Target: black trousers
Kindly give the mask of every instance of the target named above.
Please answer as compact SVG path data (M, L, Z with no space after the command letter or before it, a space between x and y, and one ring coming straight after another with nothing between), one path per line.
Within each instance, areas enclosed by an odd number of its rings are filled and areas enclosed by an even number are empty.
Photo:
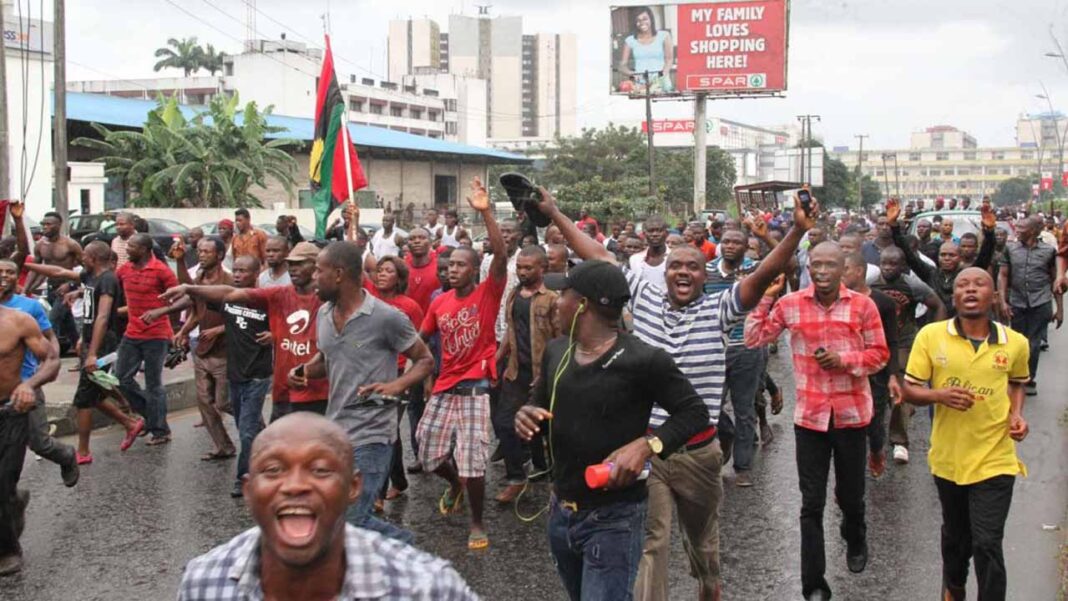
M978 600L983 601L997 601L1006 599L1007 577L1002 546L1005 525L1012 498L1015 476L1002 475L973 484L962 486L945 479L934 477L942 509L943 521L941 540L944 585L956 588L964 588L967 579L970 560L974 558L978 587Z
M521 484L526 481L527 475L524 466L526 459L525 445L515 432L515 419L518 409L528 402L530 397L530 387L533 376L529 370L520 369L516 379L509 381L501 377L501 387L498 398L496 411L492 417L492 425L499 440L504 458L507 484Z
M16 490L24 462L29 434L29 418L27 414L0 413L0 557L21 554L16 523L17 513Z
M820 588L830 593L830 588L824 576L826 567L823 525L823 516L830 465L833 457L836 477L835 496L844 517L839 530L851 551L866 543L865 504L864 500L867 445L867 428L836 429L832 423L826 433L795 426L796 457L802 504L800 517L802 592L806 597Z
M1051 301L1041 305L1029 308L1012 306L1013 317L1011 321L1011 327L1028 338L1030 350L1029 363L1030 378L1036 380L1043 332L1047 331L1049 323L1053 315L1053 306Z

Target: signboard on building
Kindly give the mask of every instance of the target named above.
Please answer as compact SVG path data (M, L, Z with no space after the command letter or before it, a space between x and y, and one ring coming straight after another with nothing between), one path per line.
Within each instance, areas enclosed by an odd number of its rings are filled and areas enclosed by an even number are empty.
M3 30L3 39L6 48L51 56L53 51L53 24L35 19L22 21L5 19ZM10 49L7 56L12 57Z
M715 96L748 95L772 95L786 91L789 0L742 0L672 5L649 5L611 8L612 35L611 46L612 60L611 93L627 95L687 95L700 92Z
M1041 185L1040 189L1043 191L1049 191L1053 190L1053 172L1042 172L1040 183Z

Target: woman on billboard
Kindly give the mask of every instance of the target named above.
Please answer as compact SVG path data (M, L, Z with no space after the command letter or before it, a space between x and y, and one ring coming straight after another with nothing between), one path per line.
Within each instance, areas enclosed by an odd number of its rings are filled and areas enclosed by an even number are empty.
M640 7L634 15L632 33L625 38L619 68L621 72L640 86L648 86L651 93L669 93L674 91L671 70L674 60L674 45L670 31L664 29L658 30L653 12L649 7ZM630 82L625 80L619 90L625 92L637 92L645 90L624 89ZM649 83L645 81L645 72L649 73Z

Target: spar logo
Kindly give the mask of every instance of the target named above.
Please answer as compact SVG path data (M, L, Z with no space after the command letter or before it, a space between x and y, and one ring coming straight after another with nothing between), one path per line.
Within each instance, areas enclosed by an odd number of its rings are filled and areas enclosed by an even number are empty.
M687 75L687 87L692 90L731 90L766 89L768 85L766 73L748 73L744 74L710 75Z

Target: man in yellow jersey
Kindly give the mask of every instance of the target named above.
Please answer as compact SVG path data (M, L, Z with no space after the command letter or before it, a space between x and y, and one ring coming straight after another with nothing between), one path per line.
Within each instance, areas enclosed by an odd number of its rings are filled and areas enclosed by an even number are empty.
M953 301L958 313L954 319L929 324L920 331L913 346L906 371L905 399L915 405L935 405L929 457L942 508L943 601L963 601L970 560L974 558L980 600L991 601L1006 599L1007 577L1001 542L1017 473L1026 476L1026 469L1016 455L1015 444L1028 435L1028 425L1022 415L1025 387L1029 377L1029 343L1023 335L988 318L995 296L993 280L985 270L970 267L959 274L954 284Z

